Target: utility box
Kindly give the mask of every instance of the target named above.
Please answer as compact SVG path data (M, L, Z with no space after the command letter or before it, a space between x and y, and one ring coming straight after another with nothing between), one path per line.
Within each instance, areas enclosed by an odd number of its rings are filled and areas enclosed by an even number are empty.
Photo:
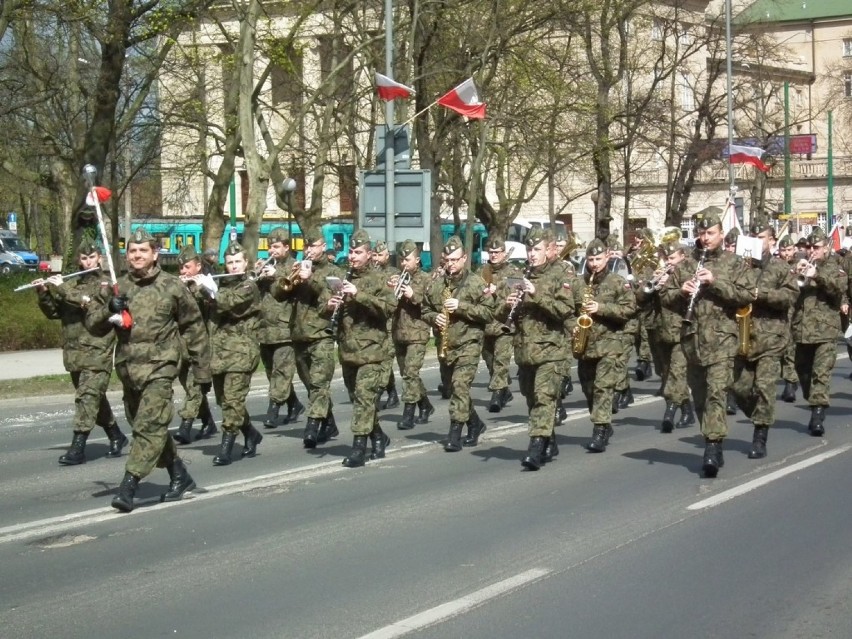
M394 212L395 244L409 239L419 244L428 243L431 225L431 172L427 170L396 170L394 174ZM384 171L361 171L359 178L359 226L368 232L373 240L385 240L386 216L385 183L386 175Z

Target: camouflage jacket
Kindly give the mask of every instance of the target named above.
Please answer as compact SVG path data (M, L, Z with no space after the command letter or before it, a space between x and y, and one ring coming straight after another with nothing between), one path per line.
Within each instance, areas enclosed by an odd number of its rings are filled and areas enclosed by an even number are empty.
M282 284L285 278L290 278L295 262L289 255L284 261L275 263L275 277L270 279L266 278L257 279L256 283L261 296L260 307L260 328L258 337L260 344L276 344L289 342L291 335L291 325L293 313L293 302L283 289Z
M804 344L811 344L833 342L837 340L841 329L840 307L843 302L847 285L847 274L840 268L838 260L827 259L816 262L816 277L806 280L795 303L792 321L792 331L794 342Z
M255 282L244 275L239 277L222 278L212 310L211 329L212 360L211 365L213 375L231 372L252 372L257 368L259 361L259 348L257 335L261 320L260 314L261 308L260 292Z
M182 337L186 346L198 383L210 382L210 342L198 305L185 285L179 278L163 271L156 264L145 278L141 278L129 273L120 277L118 282L119 294L127 297L132 323L131 329L116 328L117 342L115 365L122 382L136 388L141 388L152 379L164 378L174 380L178 373ZM86 321L88 326L104 326L111 314L107 306L109 293L94 299Z
M100 371L113 371L113 355L116 341L114 332L109 324L87 327L85 320L89 302L100 294L102 287L108 287L109 283L104 273L93 272L66 281L59 287L49 284L47 289L38 293L38 304L44 315L50 319L60 319L62 326L63 360L65 369L70 372L85 370Z
M341 269L325 260L313 263L313 271L308 281L303 281L293 288L291 292L283 296L282 299L289 298L294 305L291 327L291 338L293 342L310 342L333 338L327 331L332 313L328 312L327 303L332 294L327 285L326 277L346 277Z
M431 277L421 270L417 270L412 277L410 285L414 291L411 300L403 297L398 301L397 309L393 317L392 330L393 342L403 344L424 344L428 342L430 335L430 324L423 318L423 308L426 294L432 282Z
M339 315L338 352L341 363L357 365L387 361L391 341L388 329L388 322L393 315L397 305L392 289L388 287L386 274L376 269L366 268L360 271L352 271L349 281L357 287L357 294L345 299Z
M789 313L799 294L798 288L787 263L779 258L766 253L754 271L756 277L755 288L758 296L752 303L750 341L750 345L746 358L751 361L767 356L780 356L784 354L791 336L789 318Z
M384 278L386 286L389 286L388 282L395 276L400 275L400 270L389 263L382 266L373 266L372 270ZM387 350L386 359L393 359L395 353L395 349L392 340L388 340L387 345ZM387 330L390 335L392 331L393 321L393 315L388 320Z
M496 289L494 293L495 301L495 306L498 310L502 306L505 299L511 292L508 287L506 281L510 277L521 278L523 275L523 270L517 265L507 260L497 265L487 263L480 269L479 274L487 284L491 283L495 285ZM504 326L503 322L495 317L485 328L485 335L490 336L498 336L504 334Z
M713 273L715 280L712 285L702 287L697 294L692 323L682 322L681 342L689 362L705 366L735 358L738 346L738 331L735 316L737 309L752 302L756 278L737 255L719 249L708 253L704 266ZM693 278L697 268L697 257L701 252L697 250L692 258L680 263L660 292L661 303L684 318L690 300L681 291L682 284Z
M619 275L606 269L602 273L597 275L591 280L591 274L587 273L576 281L579 286L573 286L573 299L576 316L583 314L582 308L584 299L588 296L599 304L598 311L591 316L593 321L587 347L580 359L596 359L612 356L620 356L624 350L625 327L636 317L636 298L629 282Z
M194 281L190 281L185 284L198 305L206 331L210 331L210 322L212 314L212 307L213 299L208 291L197 285ZM189 360L189 353L182 338L181 339L181 359L188 362Z

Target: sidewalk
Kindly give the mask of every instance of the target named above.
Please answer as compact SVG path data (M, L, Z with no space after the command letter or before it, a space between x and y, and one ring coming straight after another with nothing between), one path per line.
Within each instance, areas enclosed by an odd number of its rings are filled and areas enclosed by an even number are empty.
M24 379L38 376L53 375L60 375L66 373L63 363L62 349L48 349L43 350L0 352L0 380Z

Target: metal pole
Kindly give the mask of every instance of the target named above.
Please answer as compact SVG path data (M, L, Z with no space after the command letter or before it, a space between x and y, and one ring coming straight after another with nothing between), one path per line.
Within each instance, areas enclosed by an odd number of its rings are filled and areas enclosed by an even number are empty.
M385 207L386 211L385 228L385 239L391 260L395 260L396 253L394 232L395 226L395 200L394 196L395 174L395 151L394 100L386 100L385 105L386 128L385 141ZM385 41L386 75L393 79L393 0L385 0Z
M726 44L727 84L727 106L728 128L729 158L729 187L730 197L732 201L737 191L735 180L735 170L733 165L730 160L730 149L733 144L734 123L733 118L732 77L732 38L731 34L732 28L732 17L731 0L725 0L726 24Z
M235 171L230 182L229 191L230 223L231 228L229 240L236 241L237 237L236 228L236 173Z
M791 169L790 146L790 131L789 112L790 108L789 97L789 81L785 81L784 84L784 213L788 216L790 215L792 206L792 190Z
M833 203L834 197L833 188L834 184L833 167L833 136L832 132L833 126L833 112L828 110L828 157L827 196L827 231L830 232L833 228Z

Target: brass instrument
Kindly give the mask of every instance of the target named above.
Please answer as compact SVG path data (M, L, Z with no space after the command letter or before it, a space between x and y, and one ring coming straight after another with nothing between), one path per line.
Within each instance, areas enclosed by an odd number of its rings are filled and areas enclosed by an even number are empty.
M482 268L480 275L488 287L493 283L494 273L492 264L489 260ZM507 262L510 258L516 246L511 245L506 253L505 260L501 264Z
M559 261L563 261L569 258L576 249L580 247L578 242L576 241L576 237L573 233L569 233L567 238L566 245L561 252L558 258Z
M13 289L13 292L17 292L43 285L47 283L45 279L39 279L32 283L23 285ZM63 281L71 278L78 277L91 272L100 271L100 267L96 267L94 268L85 270L61 276Z
M448 285L442 290L442 307L441 314L445 319L446 321L443 327L438 330L441 338L441 344L439 352L439 359L446 359L448 346L448 338L447 340L451 313L444 305L445 302L453 296Z
M700 288L700 284L692 294L689 301L683 321L688 324L692 323L694 319L694 313L698 295ZM704 263L708 255L708 249L703 249L697 266L694 278L696 278L698 272L704 268Z
M514 327L518 310L525 297L525 289L520 289L515 301L510 309L505 323L501 327L501 331L505 334L511 333ZM529 262L523 273L523 279L528 279L530 276L534 267Z
M572 351L575 357L582 357L586 351L594 322L592 317L584 311L577 319L575 326L572 331ZM583 294L582 303L582 308L594 300L594 283L595 273L591 273L590 277Z
M814 265L814 259L810 258L804 266L800 262L797 268L799 272L797 279L797 284L800 289L806 286L809 278L807 278L804 274L805 271L809 270L810 267Z
M738 308L735 315L738 331L738 347L737 354L743 357L748 356L750 349L750 339L753 321L752 316L753 305L751 303L746 306ZM751 267L751 252L747 251L743 257L747 264Z
M410 284L412 277L410 273L404 270L400 275L397 276L396 281L394 288L394 294L397 299L401 299L403 295L403 291L402 289Z
M287 276L283 276L280 278L279 285L285 293L293 290L293 288L302 282L302 280L299 274L303 262L295 262L291 269L291 273Z
M661 288L661 282L664 276L671 274L674 268L673 264L667 264L663 270L653 276L645 285L643 290L645 294L650 294L657 291Z
M661 264L657 253L657 249L653 242L649 240L643 240L640 247L629 259L630 271L638 273L648 269L657 270Z
M343 306L343 301L333 311L329 326L325 330L326 334L334 336L337 334L339 325L341 311ZM355 270L350 267L345 276L343 283L348 283L351 279Z

